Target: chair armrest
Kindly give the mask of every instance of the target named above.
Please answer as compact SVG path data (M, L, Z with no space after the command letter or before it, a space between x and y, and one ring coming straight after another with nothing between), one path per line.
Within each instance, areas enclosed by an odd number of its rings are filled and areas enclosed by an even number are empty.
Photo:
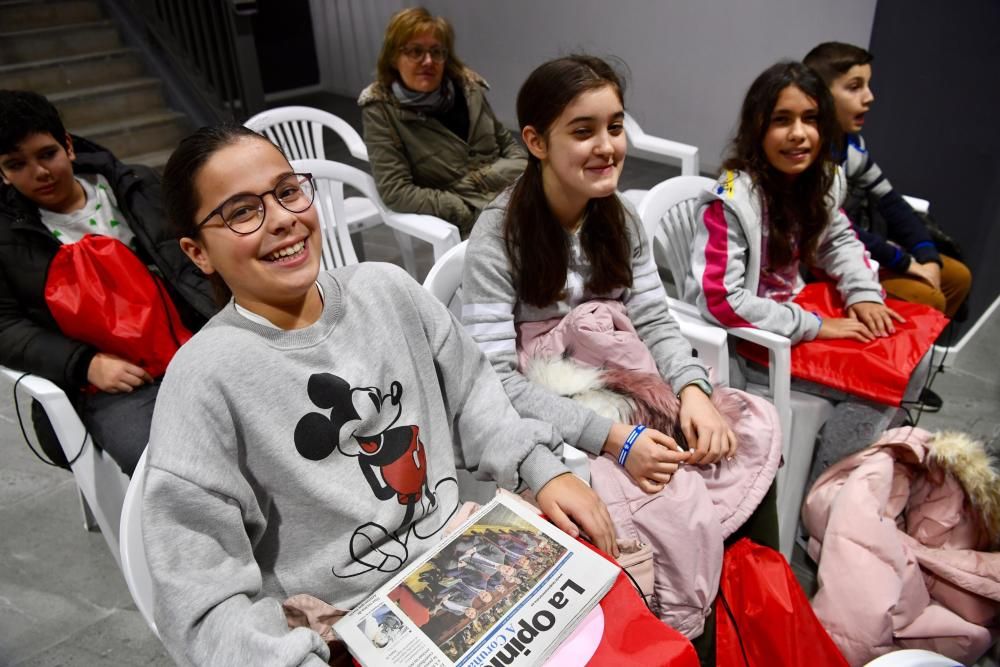
M930 202L927 200L915 197L903 195L903 199L909 204L914 211L925 214L929 212Z
M725 331L730 335L762 346L769 350L769 394L779 413L779 418L784 430L783 437L786 441L790 437L791 417L791 344L788 338L764 330L747 328L730 328ZM668 297L668 306L675 317L696 318L704 322L696 306Z
M24 376L18 386L34 398L43 404L48 401L57 401L63 398L68 404L68 399L62 389L52 382L39 376L25 373L4 367L0 366L0 373L10 379L12 383L17 381L22 375Z
M696 320L684 313L674 313L675 319L678 323L681 332L698 354L698 358L709 368L714 384L729 386L729 357L726 331L718 327L714 327L700 320Z
M458 228L454 225L434 216L409 213L400 213L389 211L382 216L387 226L432 244L434 260L436 261L446 252L460 242L460 236Z

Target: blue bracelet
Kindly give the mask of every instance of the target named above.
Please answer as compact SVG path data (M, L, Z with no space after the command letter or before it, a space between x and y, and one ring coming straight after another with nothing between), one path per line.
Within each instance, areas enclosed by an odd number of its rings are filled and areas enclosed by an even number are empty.
M632 431L626 439L620 452L618 459L619 464L624 467L627 458L631 448L641 433L646 429L646 425L638 424Z

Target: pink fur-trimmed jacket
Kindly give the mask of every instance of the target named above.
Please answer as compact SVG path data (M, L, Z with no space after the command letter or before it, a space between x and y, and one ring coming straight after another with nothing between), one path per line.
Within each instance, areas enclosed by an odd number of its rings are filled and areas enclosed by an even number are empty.
M654 579L653 610L664 622L691 638L699 636L718 590L724 540L748 519L772 484L780 459L780 429L774 407L763 399L721 386L713 390L713 400L739 439L737 456L710 466L682 466L660 493L646 494L617 462L607 456L591 457L591 485L607 505L620 539L635 539L650 545L653 551ZM620 301L594 299L578 306L563 318L519 324L518 331L519 368L531 380L560 395L574 398L603 416L622 423L643 423L669 434L674 434L679 403L670 386L661 378L650 353L634 329Z
M851 665L860 665L897 648L922 648L936 651L965 664L973 664L989 647L997 634L1000 605L1000 553L995 553L1000 535L1000 481L982 445L961 434L934 434L915 428L900 428L887 431L877 443L832 465L816 482L803 505L803 520L810 535L809 554L818 561L820 587L812 601L815 612Z

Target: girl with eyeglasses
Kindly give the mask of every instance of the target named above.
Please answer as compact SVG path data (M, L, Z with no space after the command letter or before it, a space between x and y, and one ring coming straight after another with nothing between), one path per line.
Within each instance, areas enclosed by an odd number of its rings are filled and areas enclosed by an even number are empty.
M164 170L164 194L168 216L187 256L232 295L220 312L178 352L164 379L150 437L143 515L143 536L154 588L156 622L165 645L179 664L327 664L331 650L343 652L329 625L436 542L459 507L456 466L463 466L510 489L526 484L548 516L570 534L586 533L604 551L617 552L606 508L584 483L569 473L555 451L560 441L551 425L518 418L488 363L442 305L396 266L367 263L320 273L320 228L310 174L294 174L286 158L268 140L243 127L203 128L180 143Z
M497 118L483 94L488 87L484 79L464 65L454 52L454 34L451 25L442 17L434 17L424 8L409 8L396 13L389 22L377 64L377 80L362 92L357 102L363 109L363 132L375 181L385 203L395 211L430 214L457 225L466 238L480 210L524 170L526 154Z

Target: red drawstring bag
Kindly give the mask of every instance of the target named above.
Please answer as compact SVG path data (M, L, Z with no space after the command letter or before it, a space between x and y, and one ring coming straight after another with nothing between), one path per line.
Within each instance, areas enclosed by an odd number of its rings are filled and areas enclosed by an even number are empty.
M719 593L716 602L716 663L728 667L771 667L777 665L808 665L812 667L848 667L848 663L815 615L806 596L783 556L772 549L742 538L725 550Z
M802 341L791 348L791 371L793 377L818 383L886 405L899 406L913 371L948 323L948 319L940 312L926 305L887 299L886 304L906 319L904 323L894 322L896 331L893 335L866 343L843 339ZM801 307L824 318L839 318L848 317L839 294L830 282L816 282L806 286L794 300ZM738 353L748 359L766 367L769 361L768 351L763 347L742 340L737 346Z
M78 242L61 246L50 264L45 287L45 298L49 309L64 335L90 344L102 352L113 354L141 367L155 378L162 377L176 350L193 335L184 327L177 311L160 279L153 275L128 247L111 236L87 235Z

